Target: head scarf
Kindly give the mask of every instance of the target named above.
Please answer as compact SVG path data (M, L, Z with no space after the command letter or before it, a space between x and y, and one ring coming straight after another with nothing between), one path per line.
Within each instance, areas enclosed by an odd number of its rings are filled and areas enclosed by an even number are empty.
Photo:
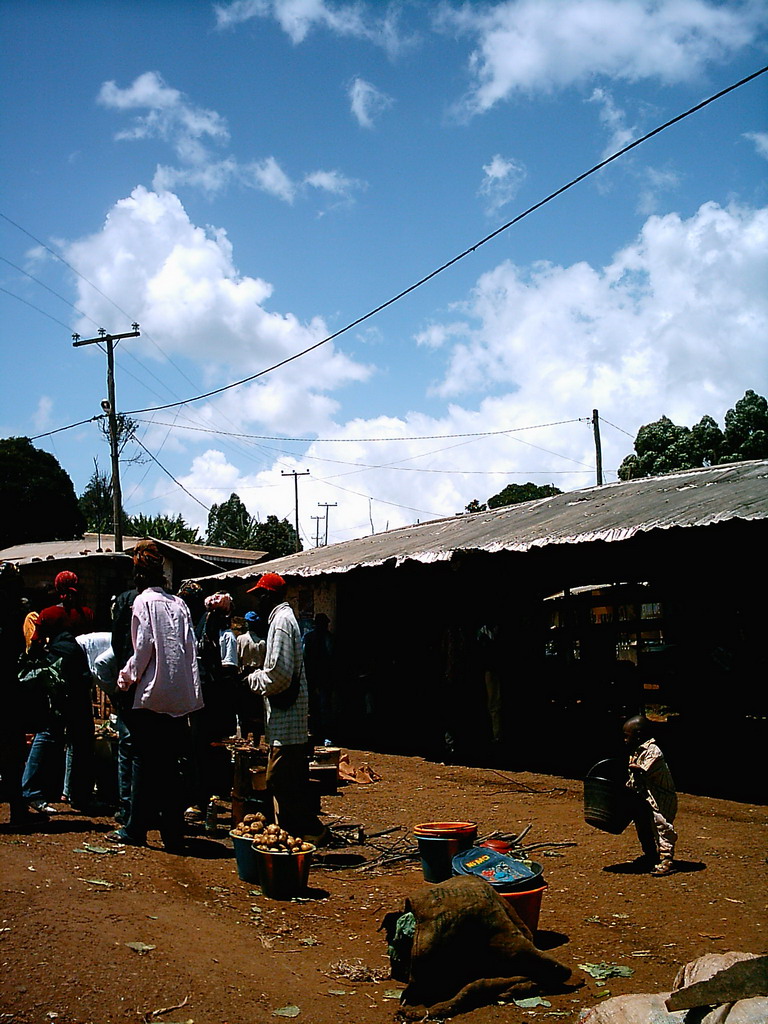
M58 597L73 597L77 595L79 588L79 581L77 576L74 572L68 571L62 571L57 574L54 580L54 588Z
M207 597L204 602L206 611L219 611L227 615L231 614L233 604L231 596L227 593L223 592L218 592Z
M186 598L198 598L202 597L203 591L202 587L197 582L190 580L182 582L177 593L179 597Z

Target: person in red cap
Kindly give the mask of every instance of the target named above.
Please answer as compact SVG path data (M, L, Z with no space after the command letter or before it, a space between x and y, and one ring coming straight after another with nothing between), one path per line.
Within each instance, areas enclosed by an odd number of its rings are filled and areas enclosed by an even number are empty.
M286 599L286 582L279 574L269 572L263 574L255 586L248 591L256 596L259 614L269 622L263 667L255 669L247 678L251 689L265 698L265 736L270 750L266 778L267 788L273 799L277 823L293 836L299 836L317 845L325 840L327 831L318 818L309 808L308 727L308 693L303 661L301 634L294 614Z

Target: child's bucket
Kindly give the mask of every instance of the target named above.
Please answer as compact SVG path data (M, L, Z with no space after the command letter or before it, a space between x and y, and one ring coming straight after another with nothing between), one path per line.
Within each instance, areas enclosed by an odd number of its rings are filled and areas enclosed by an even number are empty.
M301 895L306 891L312 855L315 850L314 845L311 850L301 853L273 852L253 848L253 853L258 865L258 882L264 895L272 899L285 900Z
M536 889L524 891L501 892L497 890L499 896L510 904L533 934L537 931L543 895L547 887L546 883Z
M605 832L617 835L623 833L632 818L632 805L631 794L625 785L627 772L625 764L617 759L606 759L592 767L584 780L584 818L588 824Z
M254 884L259 884L259 878L258 861L252 845L252 839L230 834L234 847L238 876L242 881Z
M447 880L452 874L452 861L454 856L472 847L476 832L460 833L456 835L434 836L422 836L417 834L417 840L420 854L423 875L426 881L435 883Z

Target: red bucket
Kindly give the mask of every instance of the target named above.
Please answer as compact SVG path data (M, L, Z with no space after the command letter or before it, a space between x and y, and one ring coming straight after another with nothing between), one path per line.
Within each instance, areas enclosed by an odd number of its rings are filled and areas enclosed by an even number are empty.
M264 895L273 899L283 900L302 895L306 891L314 845L310 851L299 853L265 851L254 846L253 851L258 867L258 881Z
M546 884L538 888L532 890L517 892L501 892L497 890L499 896L509 903L533 934L537 931L543 895L547 887Z

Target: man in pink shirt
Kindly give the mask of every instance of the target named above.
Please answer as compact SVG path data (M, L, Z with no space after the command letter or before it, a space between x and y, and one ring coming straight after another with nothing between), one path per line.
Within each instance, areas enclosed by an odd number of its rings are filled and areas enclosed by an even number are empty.
M131 706L126 715L135 752L130 811L126 825L106 836L111 842L145 846L149 829L158 826L165 850L176 853L184 852L184 799L180 760L188 739L188 715L203 706L194 634L188 608L184 601L165 591L162 556L153 541L142 541L133 549L134 573L138 595L133 603L131 627L133 653L118 676L118 687L133 694Z

